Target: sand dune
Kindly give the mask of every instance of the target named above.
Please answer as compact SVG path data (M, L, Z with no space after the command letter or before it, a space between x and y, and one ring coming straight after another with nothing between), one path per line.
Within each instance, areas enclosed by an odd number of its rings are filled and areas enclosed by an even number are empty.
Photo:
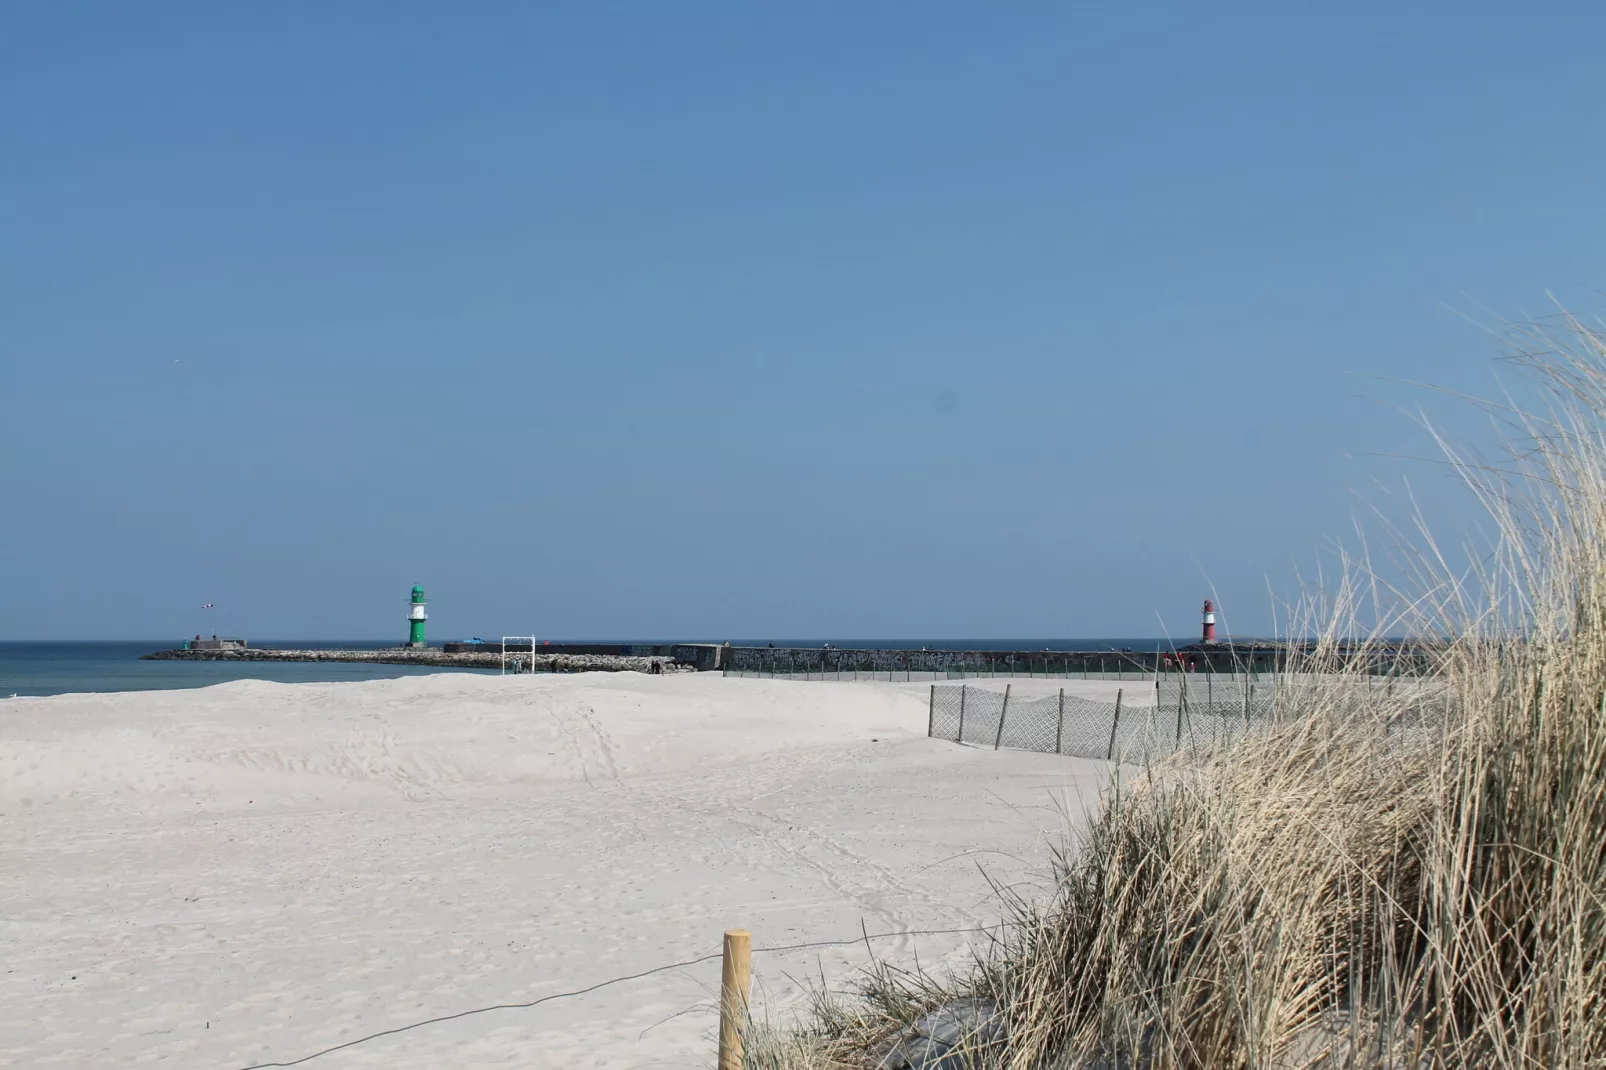
M705 675L497 677L446 674L362 683L282 685L245 681L192 691L69 696L0 702L0 1065L89 1067L122 1063L227 1068L290 1061L371 1033L489 1004L522 1002L717 951L722 929L744 924L769 947L911 929L969 929L997 915L982 872L1012 884L1042 871L1045 835L1062 835L1062 807L1078 813L1097 786L1099 764L1044 755L976 750L925 738L925 685L734 680ZM702 1067L710 1064L716 961L525 1009L497 1011L410 1030L312 1059L306 1067ZM868 956L863 946L756 955L758 1012L782 1019L799 1006L800 978L839 977ZM934 965L973 938L952 935L876 940L878 954Z

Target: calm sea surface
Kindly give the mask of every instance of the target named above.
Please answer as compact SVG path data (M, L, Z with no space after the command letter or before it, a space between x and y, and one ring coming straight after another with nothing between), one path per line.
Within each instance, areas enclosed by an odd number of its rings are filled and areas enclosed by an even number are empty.
M141 661L140 655L179 645L169 641L0 641L0 700L10 696L37 696L69 693L156 690L202 687L239 679L256 679L280 682L320 682L390 678L446 671L484 671L353 663L249 663L164 661ZM373 649L396 645L392 642L295 641L253 644L300 649Z
M282 682L323 682L378 679L443 672L488 672L496 671L351 663L303 663L140 661L140 655L178 645L170 641L0 641L0 701L10 696L38 696L68 693L155 690L200 687L244 678ZM1008 650L1087 650L1110 649L1155 650L1170 646L1166 641L1151 639L879 640L852 639L733 640L734 645L820 647L828 641L838 648ZM335 641L285 640L253 643L257 646L302 649L376 649L395 646L394 641Z

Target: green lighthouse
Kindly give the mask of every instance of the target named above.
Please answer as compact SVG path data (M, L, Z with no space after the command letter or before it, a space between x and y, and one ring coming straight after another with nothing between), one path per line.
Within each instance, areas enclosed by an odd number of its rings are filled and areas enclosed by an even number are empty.
M416 584L412 589L408 620L410 625L409 647L422 649L427 646L425 639L425 623L427 619L426 600L423 588Z

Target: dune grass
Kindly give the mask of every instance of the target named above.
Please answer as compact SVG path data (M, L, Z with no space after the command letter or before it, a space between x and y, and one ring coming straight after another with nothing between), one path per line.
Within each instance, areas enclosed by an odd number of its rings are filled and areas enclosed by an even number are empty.
M941 981L878 970L845 1000L822 998L811 1030L763 1038L748 1065L778 1070L873 1066L877 1047L923 1011L963 995L995 999L1008 1023L1007 1041L977 1061L1014 1070L1060 1067L1606 1067L1606 339L1572 319L1521 360L1545 385L1551 405L1536 415L1495 410L1511 432L1511 454L1498 466L1449 455L1494 518L1500 537L1474 570L1455 576L1430 544L1403 614L1415 633L1444 636L1434 687L1383 690L1342 671L1282 691L1278 723L1266 734L1157 768L1107 796L1084 838L1055 860L1053 890L1044 902L1014 901L998 946L965 977ZM1329 636L1348 631L1355 597L1377 589L1360 567L1325 617Z

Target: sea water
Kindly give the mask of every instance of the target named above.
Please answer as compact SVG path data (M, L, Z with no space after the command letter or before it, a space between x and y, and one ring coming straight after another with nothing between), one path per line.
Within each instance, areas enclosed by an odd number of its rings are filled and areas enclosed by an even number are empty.
M493 671L438 667L336 662L264 662L142 661L140 656L180 644L159 641L0 641L0 702L11 696L41 696L67 693L157 690L202 687L243 678L281 682L324 682L379 679L451 671ZM396 646L395 641L352 642L299 640L252 644L293 649L376 649Z

